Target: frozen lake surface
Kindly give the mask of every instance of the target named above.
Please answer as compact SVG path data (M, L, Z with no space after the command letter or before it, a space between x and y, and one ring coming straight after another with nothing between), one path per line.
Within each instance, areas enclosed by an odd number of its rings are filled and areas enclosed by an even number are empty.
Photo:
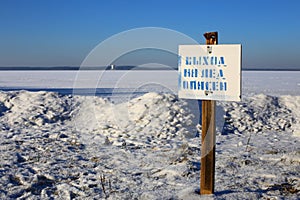
M162 90L177 93L178 76L177 71L141 71L125 70L123 71L0 71L0 88L5 90L16 89L28 89L33 91L42 90L54 91L56 90L62 93L73 93L73 88L75 93L90 94L105 94L115 92L138 92L157 91ZM278 96L279 95L300 95L300 71L242 71L242 94L261 93Z

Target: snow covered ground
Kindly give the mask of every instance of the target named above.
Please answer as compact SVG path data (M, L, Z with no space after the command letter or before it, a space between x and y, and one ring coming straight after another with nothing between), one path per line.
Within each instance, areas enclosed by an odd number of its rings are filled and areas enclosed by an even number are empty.
M0 92L0 199L219 199L298 199L300 191L300 72L243 72L243 102L217 102L216 182L214 195L206 196L199 196L201 146L199 135L201 127L198 101L178 99L176 95L177 79L177 72L148 72L146 76L140 72L108 72L99 79L99 74L88 72L79 75L74 72L4 72L0 72L0 87L5 90L24 88L54 91L33 91L21 90ZM57 93L59 88L98 88L82 95L75 95L85 90L77 90L64 94ZM107 93L103 92L112 87L118 88Z

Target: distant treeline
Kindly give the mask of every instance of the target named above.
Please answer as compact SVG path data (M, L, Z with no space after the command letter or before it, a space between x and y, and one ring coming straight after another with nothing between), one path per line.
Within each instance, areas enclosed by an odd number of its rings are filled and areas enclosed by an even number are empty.
M242 68L242 71L300 71L300 66L297 70L297 68Z
M64 66L44 67L34 67L23 66L19 67L0 67L0 71L6 71L11 70L15 71L26 70L37 70L42 71L51 70L55 71L56 70L74 71L81 70L178 70L178 68L176 67L164 68L154 67L126 66L114 66L114 69L111 69L111 66L105 67L101 66L97 67L84 67L68 66ZM242 71L300 71L300 66L297 70L297 68L242 68Z
M111 66L105 67L102 66L98 67L80 67L70 66L72 67L67 66L63 66L47 67L30 67L24 66L26 67L21 66L23 67L0 67L0 70L40 70L44 71L45 70L84 70L174 70L172 69L177 70L177 68L166 68L152 67L148 67L124 66L114 66L114 69L111 69Z

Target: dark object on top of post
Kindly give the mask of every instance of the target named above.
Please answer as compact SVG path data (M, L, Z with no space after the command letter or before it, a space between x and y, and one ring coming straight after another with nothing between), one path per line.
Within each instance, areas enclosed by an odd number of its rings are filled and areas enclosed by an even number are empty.
M204 37L206 38L206 43L207 45L214 44L218 44L218 32L206 32L208 33L204 33Z

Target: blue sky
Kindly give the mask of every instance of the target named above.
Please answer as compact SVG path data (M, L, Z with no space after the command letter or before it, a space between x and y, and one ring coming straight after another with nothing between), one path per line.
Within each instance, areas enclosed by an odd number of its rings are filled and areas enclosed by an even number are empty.
M154 0L106 0L0 0L0 66L79 66L87 55L97 44L113 35L130 29L142 27L161 27L175 30L185 34L204 44L205 43L202 33L210 31L219 31L219 44L239 43L243 44L243 67L250 67L263 68L267 67L276 68L295 68L300 69L300 1L296 0L217 0L213 1L201 0L196 1Z

